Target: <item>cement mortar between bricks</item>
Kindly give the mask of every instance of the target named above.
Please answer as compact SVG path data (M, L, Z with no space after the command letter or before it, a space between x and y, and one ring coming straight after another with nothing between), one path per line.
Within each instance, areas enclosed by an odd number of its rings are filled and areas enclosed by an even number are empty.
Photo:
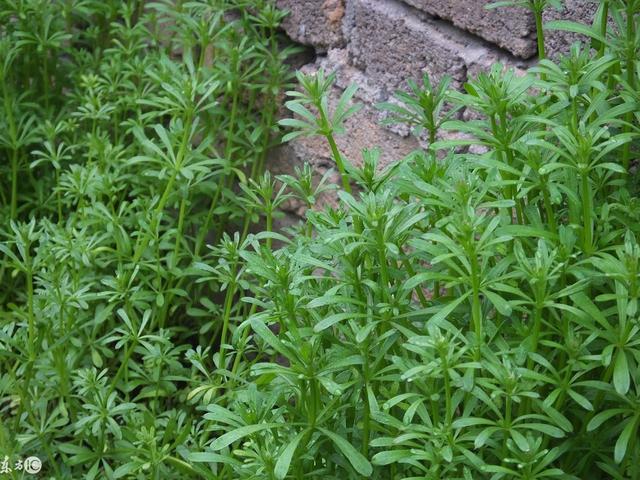
M348 0L345 21L345 35L349 40L347 44L348 58L346 62L360 69L367 80L368 89L371 85L382 91L381 98L386 99L398 88L405 89L408 77L419 82L424 72L428 72L433 81L439 81L445 74L453 78L452 88L459 88L468 79L469 73L489 69L492 63L499 61L508 67L525 68L531 65L531 61L520 59L497 47L446 22L434 19L423 13L396 0Z
M465 80L465 65L463 54L466 46L435 21L395 0L347 0L347 12L344 25L345 35L349 40L347 46L351 63L362 71L373 82L390 92L404 86L407 78L418 80L426 70L436 82L445 75L450 75L457 86Z
M284 19L282 26L292 40L302 44L314 46L318 52L325 52L327 49L345 45L345 39L342 32L342 23L345 11L344 0L277 0L276 4L279 9L287 10L291 13Z
M523 8L513 7L503 7L490 10L484 7L495 0L403 0L408 4L426 12L435 17L450 21L456 26L495 44L515 55L525 59L534 56L537 50L535 34L535 20L531 12Z

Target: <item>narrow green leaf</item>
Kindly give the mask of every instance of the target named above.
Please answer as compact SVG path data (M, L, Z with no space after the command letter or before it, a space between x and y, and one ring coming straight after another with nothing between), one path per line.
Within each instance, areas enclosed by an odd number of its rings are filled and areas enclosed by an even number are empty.
M404 459L411 458L411 450L392 450L380 452L373 456L371 461L375 465L387 465L399 462Z
M567 392L572 399L577 403L584 408L589 411L593 411L593 406L589 400L587 398L573 390L568 390Z
M250 425L239 428L225 434L219 437L212 442L211 447L214 450L220 450L226 447L244 437L260 431L279 427L282 425L269 423L267 424L262 424Z
M242 463L227 455L224 455L213 452L190 452L187 459L191 462L202 463L219 463L235 465L239 465Z
M511 315L512 309L508 301L501 296L489 290L481 290L487 297L494 306L499 313L506 316Z
M587 431L590 432L597 429L603 423L613 417L619 414L624 413L624 409L610 409L599 413L593 417L587 426Z
M289 350L286 347L273 333L259 318L252 318L250 322L253 330L268 344L275 350L279 353L288 357L290 354Z
M345 439L343 437L323 428L318 428L323 434L329 438L351 464L356 471L361 475L368 477L372 474L373 470L372 466L368 460Z
M463 295L447 304L428 320L429 323L436 325L440 325L446 318L450 314L463 302L468 298L471 292L468 292Z
M637 426L637 416L628 420L626 425L616 442L614 450L614 459L616 463L621 463L625 456L628 446L629 441Z
M617 353L616 357L613 376L613 383L617 392L622 395L626 395L630 387L630 376L627 359L626 352L621 350Z
M516 429L512 428L510 431L511 437L522 452L529 453L530 449L529 445L525 437Z
M483 425L488 425L490 426L495 424L494 422L488 419L476 417L467 417L463 418L456 419L452 424L452 428L463 428L472 426Z
M545 29L552 30L561 30L580 34L594 39L600 42L604 42L607 40L596 31L590 27L581 23L565 20L556 20L545 23Z
M314 327L314 332L320 332L330 327L335 324L344 320L352 318L356 318L365 316L365 314L360 314L353 312L345 312L341 313L337 313L329 316L318 322Z
M278 459L275 466L274 471L275 476L278 480L282 480L286 477L288 472L290 468L292 458L301 440L308 431L309 430L304 430L299 433L291 440L282 453Z

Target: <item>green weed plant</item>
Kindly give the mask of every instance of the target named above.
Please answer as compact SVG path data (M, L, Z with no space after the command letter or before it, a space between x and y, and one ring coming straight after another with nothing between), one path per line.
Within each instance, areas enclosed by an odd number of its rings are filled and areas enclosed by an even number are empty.
M264 169L267 151L279 138L276 122L277 98L292 76L285 62L293 50L283 45L278 26L284 14L267 1L218 0L206 1L5 0L0 2L0 206L0 462L7 456L12 470L16 461L32 455L42 459L45 478L217 478L208 466L188 458L188 452L203 450L209 437L197 406L217 400L234 376L227 335L231 322L250 310L236 299L247 287L239 251L251 242L271 240L271 228L279 205L286 197ZM254 236L256 221L267 231Z

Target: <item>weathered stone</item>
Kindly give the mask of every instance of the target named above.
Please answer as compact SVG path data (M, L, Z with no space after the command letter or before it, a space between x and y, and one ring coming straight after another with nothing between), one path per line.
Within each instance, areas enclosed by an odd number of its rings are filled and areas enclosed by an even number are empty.
M474 58L467 59L467 78L472 79L482 72L488 72L497 63L502 64L505 69L514 69L517 75L522 76L526 74L528 69L536 64L538 60L526 60L515 58L513 56L487 49L482 55L478 55Z
M533 15L527 9L516 7L503 7L489 10L484 7L495 0L403 0L408 4L424 11L436 17L450 21L456 26L481 37L505 49L515 55L522 58L530 58L536 54L535 23Z
M289 15L283 20L282 27L290 38L302 44L314 46L320 53L330 48L344 45L344 37L342 33L342 23L345 12L344 0L277 0L276 4L278 8L289 11Z
M504 63L519 65L528 63L492 46L486 42L441 20L435 20L427 15L396 0L348 0L345 24L345 34L348 39L349 64L353 65L363 73L368 82L367 88L380 91L380 96L386 100L395 89L406 89L406 80L410 78L419 82L426 71L434 82L438 82L445 74L453 78L452 88L459 88L467 78L467 70L477 65L486 64L497 58L503 59Z
M569 20L591 25L598 5L587 0L566 0L564 7L561 11L551 8L546 9L543 16L544 23L556 20ZM560 55L565 54L569 51L571 44L577 41L588 42L587 38L578 34L563 31L546 29L545 32L545 47L547 56L556 60Z
M436 82L446 74L453 77L455 84L463 83L465 76L465 64L461 54L473 41L462 32L442 22L434 21L396 0L349 0L347 4L347 16L345 22L346 34L349 38L348 49L353 64L365 73L368 78L390 91L406 86L405 80L409 78L419 80L426 70ZM456 33L462 33L462 38Z
M386 100L387 94L379 85L372 81L360 70L352 66L349 62L349 55L346 48L329 49L326 55L317 57L315 63L303 67L303 71L312 72L322 68L327 74L334 73L336 80L336 86L343 90L353 84L358 86L355 98L372 105Z

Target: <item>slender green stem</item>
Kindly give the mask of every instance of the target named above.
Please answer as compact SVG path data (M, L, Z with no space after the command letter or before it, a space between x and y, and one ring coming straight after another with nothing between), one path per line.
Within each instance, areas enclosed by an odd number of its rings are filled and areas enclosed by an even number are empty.
M274 111L273 107L269 107L265 116L264 128L267 130L263 137L263 144L258 158L252 166L251 174L251 178L255 179L259 175L261 174L264 168L264 164L271 139L271 135L270 126L273 121ZM271 97L266 100L270 105L275 105L275 102Z
M489 116L491 132L494 138L500 142L502 147L495 152L499 155L499 159L503 161L509 166L514 167L514 162L513 153L502 137L504 137L503 131L507 124L506 112L499 115L493 115ZM513 181L513 175L509 172L505 172L504 175L505 182L504 197L513 200L515 204L515 212L518 223L522 223L522 214L521 207L517 200L517 191L512 183ZM499 116L500 122L497 121Z
M536 353L538 348L542 322L542 317L543 307L541 301L537 300L535 310L532 328L531 334L532 338L532 342L531 353ZM532 369L533 367L533 360L530 356L527 364L527 368Z
M326 137L329 143L334 160L335 161L340 173L343 187L347 193L351 193L351 188L343 159L332 134L330 133L326 135Z
M583 249L586 255L591 253L593 249L593 241L592 208L591 189L590 191L589 177L587 172L582 172L581 177L582 201L583 215Z
M338 168L341 178L344 190L348 193L351 193L351 188L348 175L346 171L345 164L334 137L332 127L324 110L323 106L320 104L315 106L317 107L320 115L320 120L324 131L324 135L328 142L331 150L332 156Z
M272 232L273 230L273 212L271 208L269 208L266 213L266 231L268 232ZM271 249L272 245L272 239L273 238L269 237L266 240L266 245L268 249Z
M505 405L505 409L504 428L505 430L503 439L502 452L502 458L506 459L508 455L507 441L509 437L508 432L512 426L512 400L510 392L507 392L506 396Z
M480 288L479 267L476 252L472 248L469 257L470 257L472 289L472 317L475 335L476 337L476 360L479 360L481 356L481 350L484 342L483 333L483 327L482 310L480 298Z
M158 367L158 371L156 377L155 390L154 401L152 405L152 410L154 414L155 415L160 405L159 399L160 385L162 377L162 363L160 363Z
M522 198L518 198L518 188L510 187L511 197L515 204L516 217L519 224L524 224L524 202ZM511 168L516 168L515 164L515 160L513 150L507 146L505 151L508 164ZM509 173L509 182L516 179Z
M173 186L176 180L178 170L176 169L171 175L163 193L152 215L149 233L143 236L136 249L134 254L133 261L134 264L138 263L145 251L151 240L151 236L156 230L160 221L160 217L173 190Z
M362 353L363 361L363 377L362 394L364 406L363 411L362 447L362 454L366 457L368 456L371 430L371 423L370 412L371 408L369 398L368 390L370 379L369 349L370 345L369 339L364 344Z
M223 315L223 320L222 331L220 337L220 349L219 347L220 368L226 368L225 357L225 348L227 333L229 329L229 326L233 301L236 291L236 283L233 279L229 284L225 296ZM232 272L233 277L236 274L234 265Z
M226 183L227 178L223 175L219 178L217 189L211 201L204 224L200 226L200 230L196 242L194 251L196 256L198 255L211 226L215 209L216 208L223 189ZM236 118L238 111L239 96L236 90L232 99L232 107L227 127L225 151L225 159L233 166L232 162L234 142L234 130L236 123Z
M16 121L15 123L14 112L9 100L9 92L7 87L5 73L3 73L0 83L2 91L5 113L9 132L9 137L12 142L11 171L11 193L10 216L11 220L15 220L17 215L17 184L19 163L18 159L17 136Z
M631 89L635 91L636 85L636 71L635 67L637 54L636 49L636 43L634 2L628 0L627 4L626 21L626 68L627 82ZM624 169L628 172L630 166L631 148L631 143L627 142L623 145L622 158L622 162ZM635 114L631 111L625 114L624 132L629 133L632 127L631 126Z
M204 223L200 226L198 236L195 243L194 250L194 256L198 256L203 245L212 223L214 213L223 188L223 184L224 176L221 176L217 186L216 192L214 194L211 201Z
M50 98L49 85L49 80L48 65L49 61L48 56L48 49L45 48L43 62L43 78L42 76L43 84L43 88L45 111L49 109Z
M248 337L250 333L250 329L246 328L244 331L240 348L235 351L235 356L234 361L231 372L232 372L231 378L229 380L229 389L232 389L235 384L235 378L234 378L237 373L241 363L243 357L244 351L244 347L246 344ZM256 306L254 303L245 318L251 318L254 314L256 310Z
M17 217L17 199L18 193L17 189L18 173L18 152L16 148L12 149L11 164L11 194L10 217L14 221Z
M182 167L182 164L186 155L187 146L190 141L191 120L192 120L191 114L188 114L184 126L184 131L182 141L176 159L176 163L167 184L152 216L149 232L142 237L143 239L138 243L133 260L134 265L138 263L151 240L151 236L157 231L161 216L165 208L167 202L173 190L173 186Z
M450 427L453 419L452 398L452 394L449 375L449 367L447 358L446 351L442 351L441 354L443 377L445 392L445 418L446 426Z
M117 386L117 383L128 368L129 361L133 353L135 346L135 341L132 345L127 344L125 351L124 357L115 376L112 381L110 386L106 397L108 398L110 394L114 391Z
M310 386L310 397L309 402L310 406L309 411L309 424L311 431L316 426L320 396L319 391L317 378L315 376L315 371L312 371L310 376L311 378L309 382Z
M602 0L602 15L600 25L600 34L603 39L606 39L608 26L609 1L610 0ZM606 50L606 41L600 42L598 53L598 57L603 57Z
M179 262L180 251L183 240L184 224L186 213L186 206L188 198L188 193L185 192L181 201L179 212L178 225L171 264L171 269L175 268ZM164 328L167 315L172 303L174 296L173 292L169 292L165 300L159 320L159 324L160 328ZM167 282L166 291L172 290L171 289L174 278L172 275Z
M534 11L536 26L537 46L538 52L538 59L543 61L546 57L545 38L543 24L543 8L536 8ZM544 79L541 75L541 79L544 80Z
M383 234L382 232L378 232L378 260L380 264L380 278L382 286L382 295L385 300L388 298L388 294L390 286L389 283L389 279L388 264Z
M60 176L59 169L55 169L56 194L57 204L58 223L62 223L62 194L60 188Z
M550 226L552 233L556 234L558 230L557 222L556 217L551 200L547 180L547 176L543 180L542 190L547 223Z
M236 124L236 118L238 110L239 94L235 89L232 99L232 104L231 111L227 128L227 133L225 151L225 159L231 163L232 156L233 152L234 142L234 131Z

